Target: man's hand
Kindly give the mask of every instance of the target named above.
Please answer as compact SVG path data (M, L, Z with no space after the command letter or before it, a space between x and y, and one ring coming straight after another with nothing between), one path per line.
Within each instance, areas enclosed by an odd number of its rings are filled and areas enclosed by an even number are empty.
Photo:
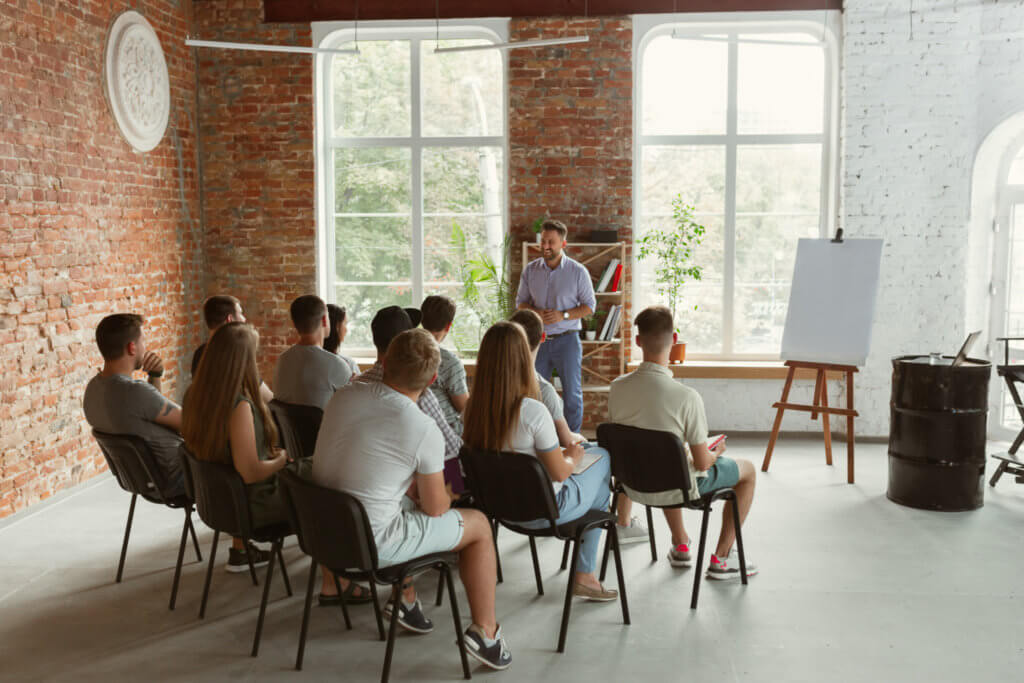
M540 312L541 318L545 325L553 324L563 320L563 315L560 311L552 309L544 309Z
M564 456L573 462L574 466L578 464L582 459L584 455L584 449L580 443L576 443L564 449Z
M578 433L572 433L572 444L582 444L587 442L587 438Z
M153 372L158 373L162 373L164 369L162 359L154 352L148 350L143 359L141 369L148 373Z

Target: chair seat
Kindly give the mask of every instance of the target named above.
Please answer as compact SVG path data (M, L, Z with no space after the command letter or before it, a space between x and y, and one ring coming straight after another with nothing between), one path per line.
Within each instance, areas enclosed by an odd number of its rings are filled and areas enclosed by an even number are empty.
M405 576L427 570L441 562L454 566L458 564L458 554L453 552L441 552L418 557L406 562L379 568L375 573L368 570L344 569L331 569L335 574L351 580L364 581L374 580L380 584L387 585L395 583Z
M253 528L251 537L252 539L258 542L271 542L294 534L291 525L287 522L281 522L261 527Z
M552 536L560 538L573 538L579 533L588 529L616 520L616 516L607 512L599 510L590 510L582 516L574 520L558 525L555 530L550 527L536 529L524 527L505 521L500 521L504 526L518 533L531 536Z

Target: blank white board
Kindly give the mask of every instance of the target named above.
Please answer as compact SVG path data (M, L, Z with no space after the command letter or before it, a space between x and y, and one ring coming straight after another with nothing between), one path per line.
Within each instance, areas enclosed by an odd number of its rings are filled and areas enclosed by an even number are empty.
M803 239L799 241L781 350L782 360L788 360L863 366L868 355L879 280L882 239L846 239L839 244L827 239Z

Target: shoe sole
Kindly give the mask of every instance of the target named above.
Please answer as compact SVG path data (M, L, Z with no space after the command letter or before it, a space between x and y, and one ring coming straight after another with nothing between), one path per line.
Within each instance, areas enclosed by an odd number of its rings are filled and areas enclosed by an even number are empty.
M687 568L692 567L693 563L692 557L687 560L681 560L673 558L672 555L668 555L668 560L671 566L677 568Z
M642 535L632 536L624 536L620 534L618 537L619 543L621 545L625 545L644 542L649 541L649 537L646 533Z
M467 641L463 648L466 653L478 662L494 670L501 671L506 669L511 665L511 660L508 664L502 665L497 665L482 656L469 646Z
M727 574L723 574L708 572L705 577L709 580L725 581L736 580L741 580L741 573L737 570L735 573L731 572ZM747 578L754 576L759 572L755 569L748 569L747 574Z
M233 565L229 564L225 565L225 571L229 573L241 573L249 571L249 566L247 563L242 565ZM253 565L254 569L258 569L264 567L268 564L268 561L264 561L260 562L254 562Z
M599 596L595 596L580 594L574 592L574 597L579 598L585 600L596 602L612 602L618 600L618 594L608 597Z
M433 626L428 630L419 629L408 624L401 619L398 619L398 625L405 630L417 634L427 634L432 633L434 629ZM385 612L384 617L390 621L392 617L391 613Z

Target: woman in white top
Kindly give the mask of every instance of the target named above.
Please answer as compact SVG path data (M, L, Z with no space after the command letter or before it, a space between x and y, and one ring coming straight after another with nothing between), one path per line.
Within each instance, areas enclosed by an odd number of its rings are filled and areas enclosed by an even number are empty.
M324 340L323 345L326 350L339 356L350 368L354 377L360 374L360 370L356 362L351 358L340 353L340 346L347 336L348 330L348 317L345 307L332 304L328 304L329 327L330 333Z
M540 399L526 334L519 324L501 321L490 328L481 341L472 391L465 412L463 439L467 446L480 449L518 452L533 455L542 462L552 481L559 514L557 523L562 524L581 517L590 510L608 510L610 466L608 456L601 457L580 474L572 473L585 454L580 443L561 449L552 417ZM576 569L575 595L593 600L609 601L617 599L617 592L603 588L594 574L602 529L596 528L584 534ZM545 527L548 521L538 520L522 526Z

